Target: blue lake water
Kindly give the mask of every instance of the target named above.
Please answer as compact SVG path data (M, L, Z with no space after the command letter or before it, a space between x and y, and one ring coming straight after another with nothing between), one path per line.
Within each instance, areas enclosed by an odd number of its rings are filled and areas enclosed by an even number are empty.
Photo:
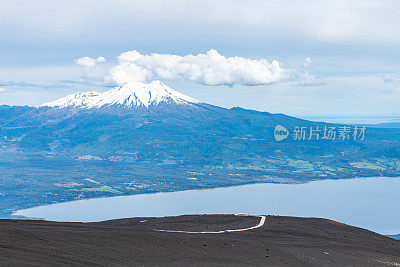
M328 218L384 234L400 233L400 178L385 178L381 177L343 180L327 180L302 184L255 184L223 188L162 193L82 200L36 207L19 211L13 214L56 221L87 222L130 217L155 217L188 214L245 213Z

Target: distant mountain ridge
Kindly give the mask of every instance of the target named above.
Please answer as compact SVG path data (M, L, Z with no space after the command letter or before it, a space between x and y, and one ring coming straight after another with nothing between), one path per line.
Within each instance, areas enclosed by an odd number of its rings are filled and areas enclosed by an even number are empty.
M154 81L148 84L137 82L125 84L102 93L92 91L83 93L72 94L54 101L46 103L37 107L17 106L1 106L0 111L0 134L8 145L29 151L41 150L64 154L74 154L83 149L98 157L107 152L111 146L114 150L124 149L138 141L149 143L152 136L156 135L160 142L180 144L173 136L179 135L194 143L205 138L213 137L203 140L201 145L214 146L225 146L233 140L228 141L223 138L246 138L250 136L266 142L258 144L257 149L274 148L293 153L315 153L318 148L321 152L335 148L350 150L352 146L365 147L364 143L354 142L348 147L348 142L331 142L323 141L295 142L290 138L282 142L276 142L274 138L274 127L279 124L292 129L297 126L307 127L316 126L322 127L329 124L308 121L282 114L274 114L245 109L238 107L228 109L201 102L176 91L159 81ZM396 129L388 129L370 128L367 142L380 140L384 133L389 140L395 138Z

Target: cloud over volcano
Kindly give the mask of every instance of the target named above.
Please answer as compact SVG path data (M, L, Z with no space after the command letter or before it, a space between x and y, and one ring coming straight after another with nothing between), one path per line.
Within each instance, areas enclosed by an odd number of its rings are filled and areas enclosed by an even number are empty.
M110 78L115 82L121 85L130 82L146 82L156 79L192 81L198 83L208 85L263 85L283 81L290 77L290 70L284 68L278 61L274 60L270 62L265 59L251 59L240 57L226 57L222 55L215 50L210 50L205 54L190 55L182 56L171 54L157 54L143 55L134 49L133 51L122 53L118 58L118 64L110 69Z

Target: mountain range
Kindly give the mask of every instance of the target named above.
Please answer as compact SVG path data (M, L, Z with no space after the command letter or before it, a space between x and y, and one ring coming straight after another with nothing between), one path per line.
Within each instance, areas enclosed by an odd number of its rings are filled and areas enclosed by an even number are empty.
M43 204L84 198L226 186L259 182L300 183L318 179L333 179L372 176L398 176L400 168L400 128L368 128L363 139L351 133L355 127L308 121L281 114L274 114L235 107L228 109L201 102L175 91L158 80L147 84L137 82L125 84L103 93L93 92L74 94L36 107L20 106L0 106L0 195L5 201L0 202L0 213L6 215L17 209ZM324 130L334 128L336 132L341 128L349 130L343 138L323 139ZM288 130L287 138L279 142L275 138L275 127ZM296 136L296 129L305 129L304 135ZM310 134L311 129L318 130L317 134Z

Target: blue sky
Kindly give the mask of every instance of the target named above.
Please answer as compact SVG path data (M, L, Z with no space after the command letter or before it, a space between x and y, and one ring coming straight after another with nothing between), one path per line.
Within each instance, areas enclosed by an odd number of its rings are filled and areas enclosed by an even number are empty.
M236 56L256 60L277 60L283 68L293 71L295 75L289 79L253 86L246 86L238 84L213 86L189 80L175 79L163 81L176 90L203 101L226 107L238 106L272 112L280 112L292 115L400 114L400 30L400 2L387 0L339 1L314 0L246 1L231 0L211 1L129 1L125 0L109 1L59 1L41 0L33 1L15 0L0 2L0 104L27 105L37 105L73 93L95 89L101 91L108 90L102 84L86 77L85 67L77 65L74 60L81 57L104 57L107 61L100 67L106 70L118 64L118 56L125 52L135 50L144 55L154 53L180 55L178 56L205 54L209 49L214 49L227 58ZM311 62L305 64L305 58L310 58Z

